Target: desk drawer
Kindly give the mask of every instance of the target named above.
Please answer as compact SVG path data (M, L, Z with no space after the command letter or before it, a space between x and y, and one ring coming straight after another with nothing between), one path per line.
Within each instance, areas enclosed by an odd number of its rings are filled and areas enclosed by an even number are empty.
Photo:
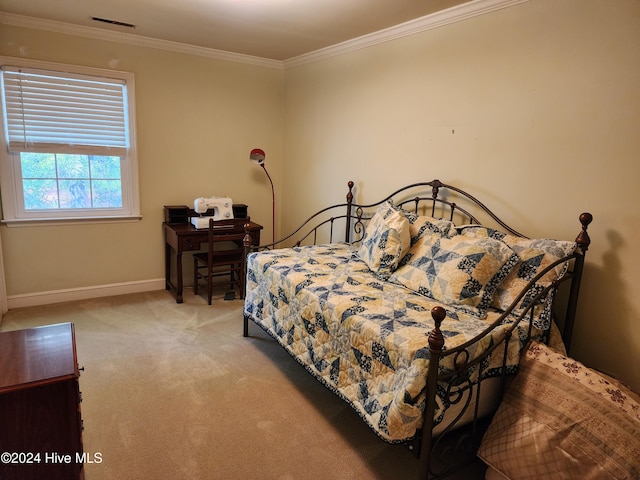
M200 250L201 246L201 242L193 238L186 237L182 238L179 238L179 246L178 251L189 251Z

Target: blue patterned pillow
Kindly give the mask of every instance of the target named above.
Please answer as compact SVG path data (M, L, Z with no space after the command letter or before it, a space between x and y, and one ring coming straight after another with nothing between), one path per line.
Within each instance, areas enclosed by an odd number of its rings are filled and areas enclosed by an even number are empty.
M447 236L456 235L455 225L451 221L443 219L439 219L429 216L423 215L419 215L399 207L395 207L405 215L410 225L411 245L415 244L423 234L438 234L442 236Z
M481 317L485 316L497 288L518 262L518 256L503 242L489 238L475 238L459 235L451 237L443 237L438 234L425 234L411 248L389 280L416 292L435 299L447 305L456 306L471 314Z
M497 290L491 306L501 310L506 310L525 287L536 275L552 263L573 253L577 247L576 242L560 241L549 239L530 239L515 236L489 228L478 226L469 226L460 228L461 235L472 237L490 237L501 241L511 248L520 258L518 265L510 273ZM555 267L534 283L527 293L514 308L513 313L519 314L527 308L536 296L553 282L563 277L568 269L568 263L564 262ZM549 328L553 298L553 292L537 301L534 307L534 326L541 329Z
M387 202L379 207L369 222L365 231L360 248L358 250L358 255L376 275L386 280L396 268L401 259L409 249L410 243L409 223L402 212L395 209L390 203Z

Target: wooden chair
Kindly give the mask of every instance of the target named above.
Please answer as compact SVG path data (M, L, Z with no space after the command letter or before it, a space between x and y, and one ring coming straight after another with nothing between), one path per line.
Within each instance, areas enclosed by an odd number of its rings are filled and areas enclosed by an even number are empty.
M208 245L207 252L193 254L194 262L194 294L198 294L199 283L204 280L207 290L208 305L212 304L212 294L214 285L223 285L227 282L230 291L234 292L234 286L238 287L240 297L244 298L245 264L243 240L246 233L230 234L219 234L227 228L233 228L235 224L233 219L215 221L212 217L209 222L208 233ZM214 280L225 276L229 279L223 282Z

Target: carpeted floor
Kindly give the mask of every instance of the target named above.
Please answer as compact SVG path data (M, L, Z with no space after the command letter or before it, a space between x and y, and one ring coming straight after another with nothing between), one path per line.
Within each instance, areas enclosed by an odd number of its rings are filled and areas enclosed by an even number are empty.
M102 463L85 464L87 480L136 479L225 479L321 480L416 479L417 461L405 447L384 444L352 410L313 378L256 325L250 325L250 338L242 337L242 304L240 300L226 301L218 294L210 307L202 297L185 291L185 304L177 304L169 292L159 291L14 310L4 316L0 330L4 331L62 322L74 322L79 364L85 368L79 381L83 395L84 449L91 455L101 453ZM478 463L453 478L472 480L484 478L484 467Z

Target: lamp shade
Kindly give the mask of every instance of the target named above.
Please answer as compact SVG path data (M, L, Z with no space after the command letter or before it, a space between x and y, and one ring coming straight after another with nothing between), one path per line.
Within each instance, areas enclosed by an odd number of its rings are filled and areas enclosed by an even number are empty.
M259 165L263 164L265 160L265 152L261 149L256 148L251 150L250 155L250 160Z

